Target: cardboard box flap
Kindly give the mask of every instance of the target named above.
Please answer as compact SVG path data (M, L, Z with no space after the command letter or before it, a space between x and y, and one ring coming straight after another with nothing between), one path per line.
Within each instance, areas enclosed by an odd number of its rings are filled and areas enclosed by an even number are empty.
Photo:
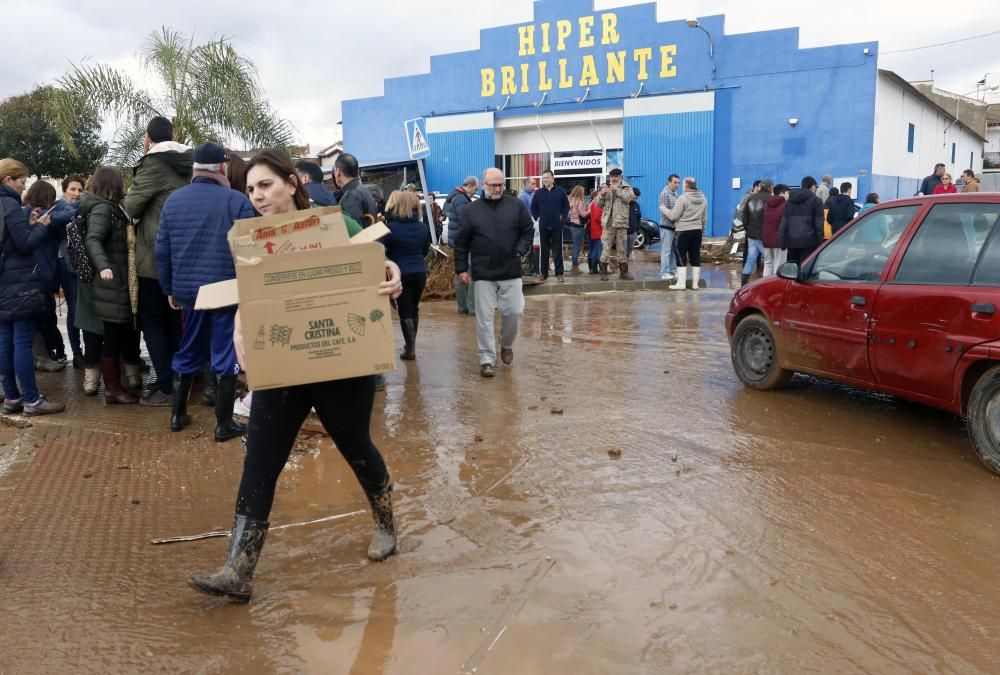
M346 223L338 206L304 210L288 213L236 221L228 234L229 245L236 259L278 254L348 245L349 241Z
M384 248L375 242L357 245L299 252L294 255L280 255L259 257L251 263L238 262L236 269L240 297L246 302L266 298L277 298L380 284L385 278Z
M201 286L198 292L194 310L205 310L220 309L238 304L239 300L238 284L236 278Z

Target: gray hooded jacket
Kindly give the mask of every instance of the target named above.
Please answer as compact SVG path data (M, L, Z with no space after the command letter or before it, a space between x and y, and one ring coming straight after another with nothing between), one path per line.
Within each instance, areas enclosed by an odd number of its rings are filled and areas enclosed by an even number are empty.
M704 230L707 220L707 201L703 193L695 188L683 192L677 200L675 205L669 212L667 218L674 223L677 232L700 230Z

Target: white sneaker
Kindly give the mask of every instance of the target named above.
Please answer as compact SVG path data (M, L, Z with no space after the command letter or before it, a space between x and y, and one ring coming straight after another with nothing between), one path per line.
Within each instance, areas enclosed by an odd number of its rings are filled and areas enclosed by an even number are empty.
M249 418L252 392L249 392L241 401L238 397L234 403L233 414L240 417Z

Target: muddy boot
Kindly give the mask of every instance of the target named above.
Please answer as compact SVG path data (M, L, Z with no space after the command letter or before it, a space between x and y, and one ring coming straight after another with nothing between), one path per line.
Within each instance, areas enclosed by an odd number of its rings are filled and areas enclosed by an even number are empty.
M741 279L741 287L745 286L749 283L751 275L747 274L742 274Z
M121 366L118 358L102 358L101 363L101 372L104 383L105 393L104 397L107 404L134 404L138 403L138 397L130 392L126 391L121 382Z
M216 402L217 382L217 377L212 370L210 365L206 365L203 371L203 380L202 405L208 407L214 407Z
M254 520L242 515L236 515L232 531L228 556L225 565L212 575L204 576L195 575L188 578L188 583L195 589L207 594L221 596L238 603L248 603L252 593L252 577L265 541L269 526L268 522Z
M33 342L33 349L35 369L41 372L59 372L65 369L66 364L58 362L52 359L45 346L44 339L40 333L36 333Z
M184 375L177 373L173 373L172 385L173 389L172 412L170 420L170 429L174 432L179 432L186 428L190 423L191 419L187 412L187 405L193 381L193 375Z
M620 263L620 280L627 281L633 280L635 278L628 272L628 263Z
M99 367L92 367L88 366L84 368L83 391L86 396L93 396L97 394L99 389L99 385L101 380L101 371Z
M669 286L669 290L686 290L687 271L687 267L678 267L677 271L677 275L675 283Z
M403 360L415 360L415 342L416 328L414 319L405 319L401 321L401 327L404 339L404 350L399 357Z
M395 552L397 544L392 502L392 485L390 481L382 488L376 492L367 494L371 506L375 529L367 554L369 559L373 561L383 561Z
M214 434L215 441L220 443L242 436L246 433L246 427L235 422L232 417L235 399L237 379L236 375L219 376L215 401L215 407L217 423Z
M123 361L121 365L125 378L124 385L128 390L133 392L142 390L141 364L130 364Z
M610 263L605 263L601 262L603 263L599 263L600 267L600 281L609 281L609 271Z

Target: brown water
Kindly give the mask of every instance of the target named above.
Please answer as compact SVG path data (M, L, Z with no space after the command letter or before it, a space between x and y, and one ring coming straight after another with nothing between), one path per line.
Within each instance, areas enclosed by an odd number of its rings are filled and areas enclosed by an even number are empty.
M396 482L401 553L382 564L366 562L368 515L270 533L250 606L230 606L189 590L186 574L213 570L225 558L225 539L151 547L149 539L229 527L243 453L238 441L221 446L206 440L212 411L199 407L191 432L169 434L166 409L107 409L94 399L73 398L70 413L39 422L30 430L0 428L0 465L0 509L0 672L491 673L992 672L999 654L1000 480L978 465L960 419L924 407L804 378L779 394L743 390L732 373L722 324L728 292L697 293L635 293L529 299L514 364L487 382L478 377L473 320L455 315L451 304L424 305L417 362L397 369L377 403L374 434ZM338 453L324 440L305 443L281 479L271 524L284 524L367 508L362 493ZM44 375L43 387L55 391L76 374Z

